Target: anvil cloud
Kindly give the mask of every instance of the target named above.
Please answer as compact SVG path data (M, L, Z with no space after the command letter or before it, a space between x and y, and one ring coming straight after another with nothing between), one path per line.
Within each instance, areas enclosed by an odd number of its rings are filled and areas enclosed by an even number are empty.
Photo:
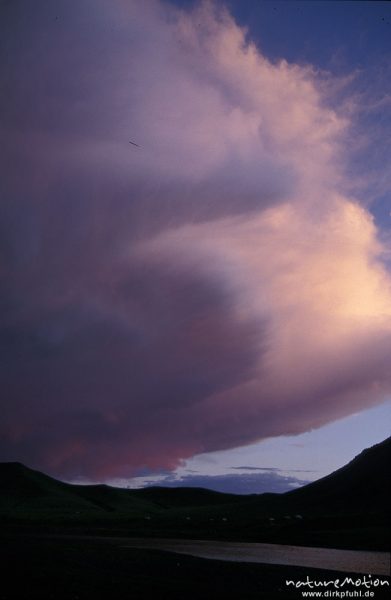
M2 288L0 325L1 385L3 392L0 451L2 460L20 460L63 477L83 476L99 479L136 474L139 468L170 469L194 454L239 446L272 436L300 433L381 402L391 388L391 277L382 261L385 252L370 214L349 191L353 186L343 167L353 128L345 111L331 108L323 78L310 67L267 60L225 11L206 1L187 12L159 2L84 0L77 2L4 3L5 93L1 99L4 175L2 183L0 274Z

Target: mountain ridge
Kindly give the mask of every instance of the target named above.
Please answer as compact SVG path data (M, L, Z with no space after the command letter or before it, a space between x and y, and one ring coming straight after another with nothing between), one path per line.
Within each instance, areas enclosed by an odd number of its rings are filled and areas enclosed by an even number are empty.
M12 490L11 479L15 486L14 491L18 492L18 487L32 490L34 487L43 494L56 490L69 493L81 498L90 497L90 501L94 501L94 493L100 493L107 496L117 493L124 495L153 500L157 496L165 496L178 505L187 505L194 499L190 496L198 496L197 504L201 503L203 497L206 503L224 501L230 502L258 498L299 498L307 495L311 497L331 483L336 488L336 477L338 485L347 475L352 484L352 479L362 484L364 479L367 488L368 481L386 493L390 484L389 468L391 455L391 436L383 441L363 450L344 466L329 474L319 479L292 490L283 493L263 492L265 493L238 494L215 491L208 488L179 486L178 487L152 486L141 488L127 489L108 485L104 483L92 484L80 484L64 482L38 470L30 468L18 461L0 462L0 489L2 495Z
M388 549L391 438L364 450L344 466L329 475L302 487L281 494L273 493L243 495L229 494L201 488L150 487L138 489L128 489L112 487L105 484L81 485L62 482L17 462L0 463L0 519L2 526L18 531L25 529L44 531L80 532L96 535L120 535L253 541L383 550Z

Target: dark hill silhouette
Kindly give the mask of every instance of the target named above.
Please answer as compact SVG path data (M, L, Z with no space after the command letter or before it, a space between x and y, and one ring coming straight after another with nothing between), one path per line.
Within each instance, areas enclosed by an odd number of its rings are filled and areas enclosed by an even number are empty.
M3 527L44 529L63 528L83 531L138 536L206 538L291 543L383 549L387 546L388 509L390 494L390 469L391 437L383 442L365 450L345 466L324 478L284 494L254 494L246 496L222 493L200 488L175 488L153 487L141 489L116 488L105 485L78 485L61 482L19 463L0 463L0 518Z
M62 507L123 512L135 510L160 510L164 509L241 504L262 508L268 512L271 508L275 510L300 509L315 512L327 510L340 511L382 511L388 509L391 487L390 465L391 449L391 437L386 440L362 452L344 467L319 480L283 494L252 494L247 496L223 493L201 488L167 488L158 486L139 489L116 488L106 485L80 485L65 483L16 462L0 463L0 513L7 507L40 507L40 512L46 508Z
M191 506L209 504L246 504L248 508L252 506L257 506L268 512L273 511L301 510L313 513L328 511L347 512L371 512L387 511L390 502L391 482L391 437L382 442L364 450L345 466L327 476L316 481L291 491L281 494L270 493L258 494L252 494L247 496L214 492L200 488L175 488L153 487L132 491L141 497L156 501L167 506Z
M105 485L75 485L62 482L40 472L29 468L20 463L11 462L9 463L0 463L0 515L26 516L30 519L36 515L38 518L54 516L61 514L100 516L102 514L115 511L120 513L129 514L143 512L147 510L154 510L154 505L147 501L136 498L126 490Z
M239 502L243 497L236 494L230 494L211 490L203 488L191 487L181 487L173 488L158 486L152 486L150 487L132 490L132 494L137 497L150 500L156 503L160 506L168 508L177 507L213 506L224 504L230 504L233 502Z
M342 512L350 512L354 511L372 512L387 511L390 503L391 481L391 437L368 449L364 450L345 466L323 478L307 485L284 494L284 498L292 506L315 510L338 510Z

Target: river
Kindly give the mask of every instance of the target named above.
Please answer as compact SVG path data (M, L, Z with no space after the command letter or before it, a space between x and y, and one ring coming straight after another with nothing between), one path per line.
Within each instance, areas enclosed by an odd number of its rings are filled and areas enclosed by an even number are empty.
M362 551L309 547L260 543L252 543L230 542L199 540L128 538L127 537L122 546L137 548L157 549L211 559L228 561L260 563L309 567L346 572L376 575L390 575L390 554L386 552Z

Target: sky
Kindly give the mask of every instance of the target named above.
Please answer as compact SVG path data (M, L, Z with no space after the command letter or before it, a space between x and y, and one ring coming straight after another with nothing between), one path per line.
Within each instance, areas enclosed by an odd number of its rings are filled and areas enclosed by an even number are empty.
M126 485L196 485L241 493L287 490L318 478L345 464L363 449L388 437L390 429L391 357L390 40L391 9L386 2L298 2L118 0L4 0L0 5L1 134L0 277L0 379L1 389L0 460L17 460L66 481L103 481Z

